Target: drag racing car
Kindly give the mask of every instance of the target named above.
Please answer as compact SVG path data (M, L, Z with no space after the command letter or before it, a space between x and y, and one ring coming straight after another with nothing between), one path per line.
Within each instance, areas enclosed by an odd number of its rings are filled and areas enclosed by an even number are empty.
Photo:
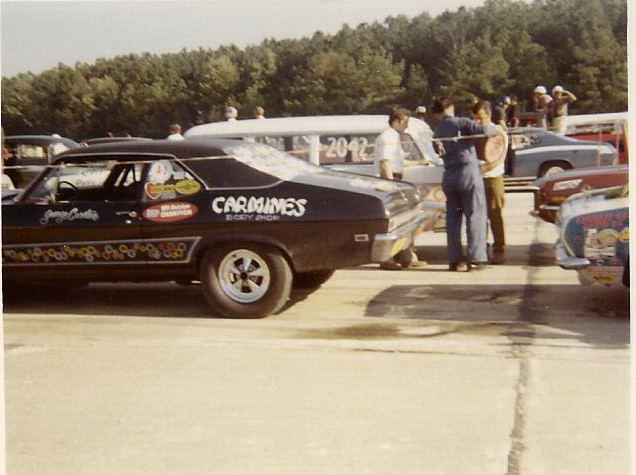
M201 281L204 296L217 314L230 317L260 317L279 311L288 299L293 282L321 284L338 268L388 260L410 247L425 217L419 195L413 185L323 169L263 144L220 139L200 138L181 141L135 141L82 147L62 154L23 191L2 200L3 278L6 284L52 282L74 284L98 281Z
M629 287L629 185L584 192L574 195L564 202L557 216L557 225L560 238L555 247L558 264L563 268L577 270L581 284L599 283L607 285L622 284Z

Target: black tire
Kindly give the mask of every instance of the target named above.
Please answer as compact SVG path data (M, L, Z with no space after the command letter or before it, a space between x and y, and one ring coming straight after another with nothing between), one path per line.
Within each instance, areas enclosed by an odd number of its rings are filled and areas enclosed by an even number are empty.
M246 243L242 244L224 245L206 252L201 263L201 282L205 298L212 309L221 316L232 318L259 318L275 313L282 308L289 298L293 278L291 269L286 259L278 249L262 245ZM247 272L243 267L248 264Z
M316 288L323 284L332 276L336 269L331 269L329 270L324 270L305 272L298 272L294 273L293 288Z
M404 249L396 254L393 259L395 263L399 263L403 268L407 268L413 261L413 255L414 251L412 246Z
M558 172L568 170L572 168L568 162L560 160L552 161L542 163L538 172L538 178L553 174Z

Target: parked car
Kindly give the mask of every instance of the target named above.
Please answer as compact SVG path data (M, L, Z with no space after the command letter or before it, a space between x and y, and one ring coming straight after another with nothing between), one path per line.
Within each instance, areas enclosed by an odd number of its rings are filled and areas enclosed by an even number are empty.
M11 180L14 186L18 188L23 188L36 176L59 154L67 150L78 148L79 144L71 139L54 135L21 135L4 137L4 146L6 150L5 167L4 172Z
M627 124L628 112L621 113L611 113L595 114L575 115L564 117L567 126L566 135L575 139L610 143L618 150L619 156L619 163L624 164L628 163L628 150L626 138L627 132Z
M599 283L608 285L619 284L629 285L629 186L623 186L585 192L574 195L563 203L557 217L559 240L556 245L556 258L561 268L577 270L580 282L584 284Z
M544 176L533 183L535 194L533 214L548 222L554 222L558 211L563 202L572 195L583 191L625 185L629 180L629 165L613 165L615 166L569 170Z
M522 127L509 129L510 136L509 140L512 158L512 168L507 176L535 178L570 169L578 168L613 165L618 164L618 155L616 149L610 144L579 140L556 134L541 128Z
M218 314L230 317L256 317L278 312L288 299L293 280L320 284L338 268L388 260L411 244L422 223L421 202L413 185L326 170L265 145L220 139L200 138L183 141L128 142L83 147L64 153L22 192L11 199L3 200L3 279L10 284L41 281L70 282L113 281L181 281L200 280L206 300Z
M203 124L191 128L184 133L186 140L198 136L233 138L265 143L311 163L336 170L372 176L377 176L378 172L373 162L375 137L388 127L388 117L384 115L340 115L336 116L293 117L228 121ZM418 165L405 167L403 181L415 184L424 202L427 216L423 229L430 230L436 225L443 226L446 199L441 187L443 171L443 162L435 152L431 143L432 131L424 121L411 117L408 129L400 136L406 159L415 160L429 159L431 165Z

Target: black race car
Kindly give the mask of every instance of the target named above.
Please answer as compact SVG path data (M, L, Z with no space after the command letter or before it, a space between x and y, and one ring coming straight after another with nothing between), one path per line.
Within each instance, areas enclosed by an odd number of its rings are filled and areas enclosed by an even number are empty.
M97 281L179 281L200 280L209 305L220 315L234 317L256 317L278 312L287 301L293 281L321 283L337 268L385 261L410 246L425 215L413 185L325 170L262 144L207 138L194 138L181 141L122 142L84 147L63 153L20 194L3 200L3 278L7 283L51 281L74 283Z

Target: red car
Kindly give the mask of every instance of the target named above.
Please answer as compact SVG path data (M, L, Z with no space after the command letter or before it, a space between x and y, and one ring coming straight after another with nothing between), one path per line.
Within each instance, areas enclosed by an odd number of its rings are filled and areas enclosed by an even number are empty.
M589 190L625 185L629 180L629 165L616 165L614 166L587 168L569 170L542 177L534 182L535 192L534 209L532 213L536 216L548 222L554 222L557 212L564 201L573 194Z
M567 128L566 135L581 140L587 140L610 143L619 151L619 163L624 164L628 163L628 150L626 138L627 132L627 113L604 113L600 114L574 115L566 117Z

